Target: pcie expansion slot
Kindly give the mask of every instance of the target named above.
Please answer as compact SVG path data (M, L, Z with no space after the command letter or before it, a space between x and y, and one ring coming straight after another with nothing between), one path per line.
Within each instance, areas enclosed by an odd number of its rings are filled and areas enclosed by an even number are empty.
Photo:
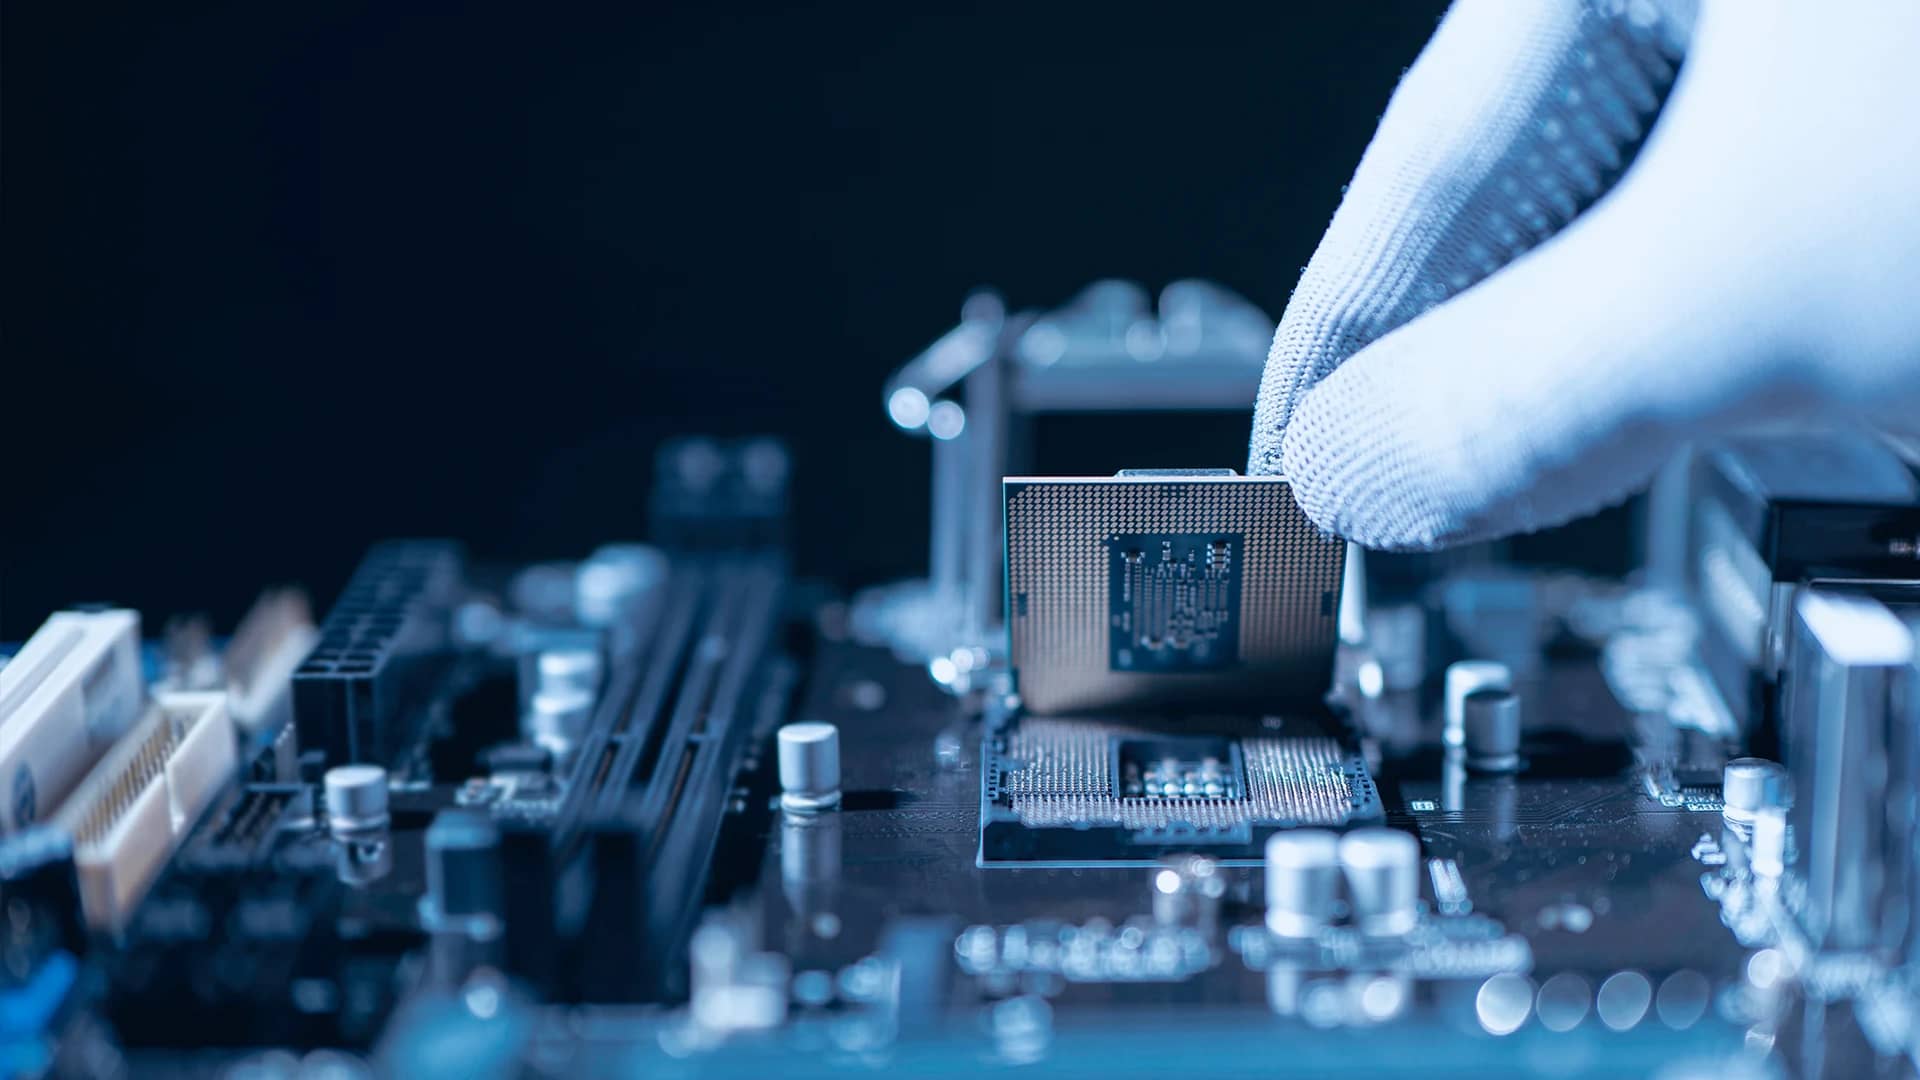
M89 925L101 931L118 931L202 813L236 771L237 743L224 692L176 692L161 695L148 716L91 771L54 819L54 826L71 837L84 914Z

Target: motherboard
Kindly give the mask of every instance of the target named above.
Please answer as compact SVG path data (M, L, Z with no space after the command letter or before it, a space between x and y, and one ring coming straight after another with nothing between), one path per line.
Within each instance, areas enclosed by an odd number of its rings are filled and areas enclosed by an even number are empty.
M1913 1077L1920 1055L1920 488L1910 460L1868 436L1803 436L1703 448L1669 468L1643 509L1648 542L1625 574L1522 558L1499 546L1427 557L1364 553L1310 526L1282 481L1207 468L1068 477L1018 469L1007 433L1040 411L1109 406L1101 340L1061 313L1010 314L973 305L936 370L917 360L887 390L888 417L933 448L934 531L927 580L852 592L794 566L789 455L775 439L680 439L658 455L648 534L535 563L492 560L457 539L398 539L374 545L338 597L271 588L236 627L102 606L55 613L0 666L0 1067L5 1076L942 1076L1018 1069L1101 1076ZM1261 334L1193 336L1188 397L1232 403L1257 373ZM1022 350L1036 326L1065 352L1033 365Z

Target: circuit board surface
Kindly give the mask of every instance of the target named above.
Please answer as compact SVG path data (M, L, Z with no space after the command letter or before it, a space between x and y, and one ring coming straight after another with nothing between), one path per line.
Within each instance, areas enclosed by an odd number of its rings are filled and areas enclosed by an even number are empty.
M1259 499L1284 487L1159 477L1081 523L1070 556L1014 556L1012 657L956 649L925 663L864 635L840 593L792 574L772 498L745 447L695 447L723 478L697 494L666 486L653 544L609 544L572 563L477 561L446 540L376 545L332 616L313 624L271 595L227 645L144 639L117 613L77 613L142 658L132 695L149 705L130 738L105 751L52 821L0 838L0 880L12 933L0 937L5 1062L24 1075L461 1075L845 1076L1032 1067L1105 1075L1724 1077L1904 1075L1904 922L1855 920L1860 946L1814 944L1796 905L1852 901L1805 887L1812 826L1787 834L1782 806L1739 815L1779 772L1706 706L1690 608L1654 589L1568 573L1450 571L1377 612L1364 643L1337 644L1321 598L1339 589L1340 545L1321 544L1289 587L1269 588L1281 550L1217 506L1190 520L1154 499ZM1856 701L1906 703L1904 653L1853 648L1862 626L1899 645L1920 599L1879 585L1873 595L1824 591L1800 608L1805 686L1845 677ZM1256 703L1209 700L1206 679L1274 679L1293 690ZM111 649L44 666L83 692ZM1871 736L1846 713L1799 731ZM1111 692L1115 705L1035 710L1033 696L1062 705ZM1475 711L1459 746L1443 737L1454 709ZM1831 814L1853 793L1811 778ZM1174 684L1201 689L1188 704L1151 703ZM1032 484L1036 498L1074 500L1073 484ZM1875 803L1873 826L1895 836L1901 820ZM799 758L784 751L796 726L814 740ZM1466 693L1455 675L1501 677Z

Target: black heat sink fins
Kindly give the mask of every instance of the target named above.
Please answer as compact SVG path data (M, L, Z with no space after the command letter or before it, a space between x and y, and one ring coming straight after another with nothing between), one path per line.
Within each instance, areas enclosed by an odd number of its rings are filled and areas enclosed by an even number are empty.
M328 764L351 762L388 763L414 739L400 719L408 704L429 694L449 655L447 636L448 614L459 595L463 578L463 552L455 542L440 540L402 540L379 543L368 552L323 624L317 645L293 677L296 734L302 753L319 752Z

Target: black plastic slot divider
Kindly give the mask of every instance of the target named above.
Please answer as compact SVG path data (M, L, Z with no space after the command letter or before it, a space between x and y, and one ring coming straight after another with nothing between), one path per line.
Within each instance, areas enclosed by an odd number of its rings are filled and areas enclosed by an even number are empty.
M768 560L754 559L739 572L730 575L734 588L729 614L734 616L725 627L729 649L697 696L684 697L669 735L670 745L682 745L697 750L731 731L746 679L763 658L780 591L780 577ZM682 775L667 783L651 784L641 802L638 820L642 827L656 836L665 829L679 804L686 778Z
M618 774L617 762L628 744L636 740L636 725L641 741L675 682L680 657L686 652L700 597L697 585L676 570L670 577L665 601L652 611L647 631L637 637L637 646L612 658L612 675L578 757L554 827L555 844L563 850L575 841L582 821L589 816L599 790Z
M744 590L750 586L743 576L722 569L709 575L719 588L683 680L663 735L644 763L631 774L626 789L609 788L601 793L600 818L617 816L634 788L644 788L643 805L657 805L674 775L682 768L682 752L691 729L704 719L716 680L727 666L739 662L739 654L748 650L749 643L741 640L739 622L748 599ZM654 820L650 816L642 815L642 822Z
M583 822L598 821L608 800L623 798L632 776L650 754L656 753L665 728L663 720L683 692L684 672L694 662L693 657L708 603L705 576L697 567L675 567L676 594L667 619L668 628L649 657L635 661L647 665L644 683L613 741L604 776L583 798L581 810Z
M706 902L706 893L733 785L723 782L755 732L770 727L761 721L776 719L790 700L798 681L798 668L789 661L782 659L763 665L747 693L748 705L726 730L704 737L688 779L693 790L711 792L695 806L682 806L671 828L664 831L652 854L652 872L645 880L645 940L658 946L646 957L655 996L675 998L685 993L684 947Z
M743 707L751 688L766 686L774 676L767 663L767 650L780 608L783 580L778 559L752 557L728 572L737 598L728 627L729 651L701 695L683 698L666 746L681 748L681 768L658 770L630 821L639 828L644 845L643 941L652 947L644 962L651 994L677 994L680 971L676 963L705 893L710 860L731 794L730 776L746 737L763 710Z

